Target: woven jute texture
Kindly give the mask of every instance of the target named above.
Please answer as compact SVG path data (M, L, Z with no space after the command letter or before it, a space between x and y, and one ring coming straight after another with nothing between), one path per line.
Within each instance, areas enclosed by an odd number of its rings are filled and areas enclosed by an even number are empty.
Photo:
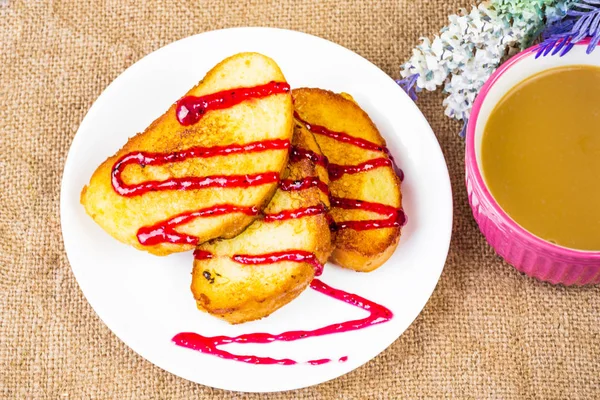
M145 361L116 338L89 307L71 272L62 243L59 213L59 186L67 150L83 116L103 89L133 62L168 43L204 31L233 26L272 26L303 31L330 39L366 57L394 78L420 36L433 35L446 21L446 16L467 5L467 1L419 0L327 0L128 1L0 1L0 398L87 398L316 399L470 398L477 399L600 399L600 287L573 288L556 287L522 276L493 253L479 232L469 210L463 182L464 141L456 134L461 127L443 116L440 94L424 94L418 103L436 132L449 166L454 190L455 218L452 245L444 273L433 296L417 320L391 347L365 366L334 381L299 391L267 395L225 392L182 380Z

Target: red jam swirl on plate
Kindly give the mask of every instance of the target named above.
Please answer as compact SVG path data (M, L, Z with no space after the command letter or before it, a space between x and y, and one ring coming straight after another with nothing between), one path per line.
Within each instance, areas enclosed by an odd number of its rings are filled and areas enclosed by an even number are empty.
M290 365L297 364L297 361L287 358L279 359L249 355L234 354L219 347L232 343L250 344L264 344L279 341L287 342L345 332L358 330L389 321L393 316L392 312L387 308L374 302L357 295L334 288L315 278L309 286L314 290L335 299L365 310L370 314L366 318L331 324L314 330L300 330L284 332L279 334L259 333L249 333L234 337L226 336L217 336L209 337L191 332L183 332L174 336L172 340L176 345L226 359L253 364L267 364ZM331 362L331 359L325 358L307 361L308 364L319 365ZM338 362L345 362L349 358L345 356L340 358Z

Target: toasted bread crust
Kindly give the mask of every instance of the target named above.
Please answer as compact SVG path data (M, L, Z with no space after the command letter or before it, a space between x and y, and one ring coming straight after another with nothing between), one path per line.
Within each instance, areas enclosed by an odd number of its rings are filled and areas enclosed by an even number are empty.
M194 244L161 243L153 245L141 245L136 235L140 228L154 225L180 214L216 205L229 203L262 209L269 201L278 186L276 182L248 188L209 188L193 190L172 190L149 192L139 196L125 197L116 193L111 184L111 175L114 164L124 155L134 152L173 153L197 146L208 147L247 143L272 139L290 140L293 132L292 104L289 92L244 101L227 109L209 111L197 123L187 126L180 125L176 117L176 103L143 132L133 137L114 155L101 164L92 176L89 185L82 189L81 201L87 213L108 233L122 242L157 255L194 249ZM122 179L130 184L186 177L201 177L213 175L241 175L271 171L281 174L287 163L288 151L284 149L248 154L239 154L206 158L194 158L168 164L151 166L129 165L122 171ZM285 78L274 60L256 53L241 53L225 59L212 69L199 84L185 95L200 96L241 87L253 87L274 81L285 82ZM196 219L175 228L178 232L197 237L198 244L219 237L233 237L245 229L257 217L240 213Z
M343 132L353 137L365 139L385 148L385 141L370 118L349 95L335 93L320 89L302 88L293 90L292 94L295 109L301 118L311 124L320 125L332 131ZM381 266L393 253L398 244L401 232L400 226L368 230L343 229L336 233L334 243L335 247L330 260L343 267L363 272L369 272ZM388 166L354 174L348 174L330 182L331 196L375 202L400 208L402 199L399 180L392 167ZM316 140L330 163L345 165L354 165L377 158L388 157L382 152L369 150L338 141L326 136L315 134ZM335 221L382 219L382 215L362 210L349 210L333 207L330 212Z
M276 222L266 222L259 219L252 224L240 235L228 240L219 239L200 245L198 249L213 254L211 259L195 259L191 287L198 308L233 324L241 323L265 317L291 301L307 288L314 276L314 267L305 262L281 261L273 264L263 265L241 265L232 260L234 254L263 254L271 252L294 250L302 250L314 254L321 263L326 262L332 250L332 245L328 222L325 212L321 214ZM278 189L273 198L264 211L267 215L314 206L329 206L329 198L316 187L302 190L288 192ZM284 175L286 179L296 180L312 176L318 176L327 184L327 173L321 166L317 166L307 159L290 162ZM296 124L293 145L321 153L312 134L300 124Z
M394 242L390 244L381 252L375 255L368 254L367 255L359 250L358 251L348 248L335 248L330 257L332 263L360 272L370 272L376 269L391 257L398 245L400 237L400 235L397 235ZM394 236L389 236L393 240Z

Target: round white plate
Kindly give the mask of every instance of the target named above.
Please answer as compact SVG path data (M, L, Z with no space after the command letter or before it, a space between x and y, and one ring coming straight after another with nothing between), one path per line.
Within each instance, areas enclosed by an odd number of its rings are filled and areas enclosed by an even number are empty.
M292 31L262 28L238 28L203 33L172 43L138 61L111 83L89 110L74 139L66 161L61 190L61 220L65 248L74 274L89 303L108 327L124 342L144 358L169 372L198 383L228 390L259 392L290 390L317 384L343 375L374 358L402 334L422 310L435 287L444 266L449 246L452 222L452 197L447 167L435 136L418 108L390 77L368 61L349 50L323 39ZM176 333L188 331L208 335L236 335L248 332L280 332L297 329L312 329L338 322L365 317L365 312L308 289L299 298L263 320L232 326L197 310L190 289L192 262L192 252L156 257L124 245L109 236L87 216L79 202L80 192L97 166L121 147L129 137L143 130L191 87L201 80L206 72L225 57L245 51L259 52L271 57L278 63L292 87L318 87L351 94L373 119L406 176L402 187L404 208L409 218L398 249L386 264L370 274L358 273L328 265L321 279L331 286L360 295L388 307L395 315L391 321L361 330L292 342L263 345L230 344L225 349L238 354L251 354L304 361L315 359L348 357L347 361L314 366L302 363L290 366L245 364L208 355L174 345L170 340Z

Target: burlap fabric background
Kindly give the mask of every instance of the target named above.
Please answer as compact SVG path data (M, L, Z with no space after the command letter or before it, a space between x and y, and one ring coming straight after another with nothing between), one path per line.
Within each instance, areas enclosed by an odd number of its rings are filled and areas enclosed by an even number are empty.
M471 216L463 184L463 141L455 134L460 127L443 116L440 95L423 95L418 103L439 138L450 169L455 195L455 225L451 250L441 281L424 311L405 334L375 360L338 380L300 391L270 395L253 395L225 392L184 381L148 363L120 342L90 309L72 274L63 249L59 218L59 187L65 156L81 119L102 90L127 67L148 53L172 41L207 30L233 26L260 25L297 29L335 41L366 57L394 77L420 35L433 35L444 23L446 17L466 1L418 0L355 1L339 0L132 1L33 1L0 0L0 362L0 397L5 398L168 398L233 399L284 398L388 399L399 398L587 399L600 398L600 287L576 288L555 287L524 277L496 257L479 232Z

